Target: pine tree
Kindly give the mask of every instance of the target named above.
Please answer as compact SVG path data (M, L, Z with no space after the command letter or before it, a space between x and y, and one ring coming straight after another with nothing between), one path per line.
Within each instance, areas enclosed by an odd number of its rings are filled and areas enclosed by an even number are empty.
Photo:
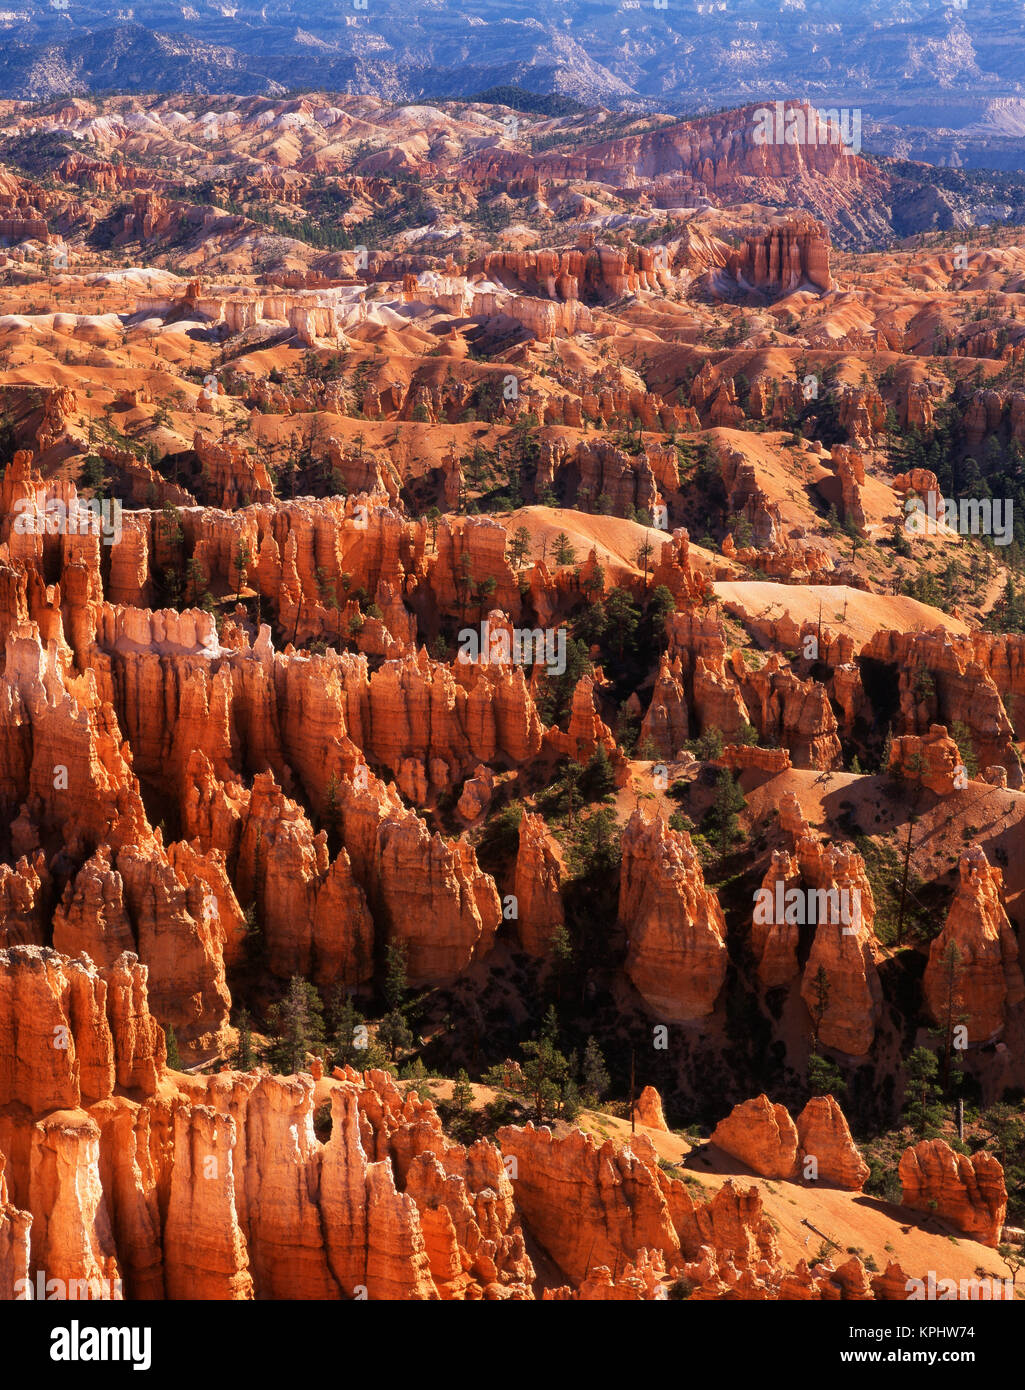
M382 992L386 1008L389 1012L400 1010L408 987L405 946L400 941L387 944L385 955L385 975Z
M891 727L887 731L880 759L880 769L883 774L890 774L890 768L893 750L893 736ZM899 780L901 776L899 764L894 769L892 775Z
M812 987L815 1002L810 1010L813 1022L813 1034L812 1039L813 1051L817 1052L822 1021L828 1008L830 993L829 979L824 967L820 965L814 978Z
M333 772L326 788L324 819L328 837L329 847L333 853L337 853L338 827L338 778Z
M579 779L579 786L582 793L589 801L602 801L608 795L615 791L615 775L607 752L603 744L599 743Z
M451 1101L452 1108L461 1116L472 1106L474 1095L468 1074L465 1069L460 1069L454 1084Z
M570 1123L576 1119L582 1106L581 1094L575 1081L570 1077L563 1082L560 1100L560 1112L561 1118Z
M580 1068L581 1092L585 1104L591 1107L597 1106L610 1087L610 1078L603 1055L594 1037L588 1036Z
M572 564L576 558L576 552L565 532L559 532L554 541L556 562L559 566Z
M717 778L715 799L705 817L705 823L719 850L720 856L724 859L739 832L739 823L737 812L746 806L746 799L728 768L721 768Z
M510 558L513 568L517 569L521 567L529 555L531 540L530 534L526 527L521 526L515 530L512 540L509 542Z
M252 1044L251 1020L248 1012L244 1007L239 1010L237 1025L237 1044L231 1059L232 1065L236 1070L247 1071L252 1070L255 1064L255 1059Z
M920 1138L927 1137L929 1131L937 1126L942 1118L941 1093L937 1083L938 1067L936 1056L927 1048L917 1047L910 1054L905 1064L905 1075L906 1097L904 1111L911 1125Z
M961 954L955 941L951 939L944 950L941 959L945 968L946 984L945 1026L943 1030L944 1044L942 1084L945 1091L949 1086L955 1027L958 1023L967 1021L967 1016L955 1014L958 991L958 973L957 968L961 959Z
M958 746L958 751L967 776L971 780L977 776L979 769L978 759L975 753L970 728L962 721L956 721L951 725L950 736Z
M647 593L648 587L649 563L654 553L654 546L650 541L646 540L639 546L635 557L637 565L643 569L644 583L644 592Z
M236 602L240 600L241 588L245 578L246 571L252 560L252 552L245 542L241 541L236 550L233 560L233 564L238 573L238 581L236 597Z
M560 923L553 928L548 939L548 948L557 999L561 997L563 987L572 969L574 956L572 940L566 926Z
M305 1068L308 1053L323 1046L325 1034L322 1005L315 987L297 974L291 978L285 997L268 1010L268 1021L277 1038L270 1051L270 1061L275 1070L285 1074L293 1074Z
M809 1091L812 1096L832 1095L837 1096L846 1089L840 1070L835 1064L814 1050L809 1056L807 1068L807 1079Z
M564 1085L568 1079L569 1065L567 1058L556 1047L558 1024L553 1005L549 1010L539 1036L520 1044L520 1049L525 1058L522 1068L527 1087L533 1101L537 1123L542 1124L546 1115L554 1115L562 1103Z
M173 1070L180 1070L182 1066L182 1060L180 1055L175 1030L172 1026L165 1030L167 1058L167 1067Z
M366 1067L367 1047L358 1045L366 1038L366 1023L351 997L346 996L334 1005L331 1012L332 1033L331 1038L334 1063L338 1066L348 1065L361 1069Z
M694 750L699 760L703 762L715 761L722 754L724 743L722 732L717 727L709 725L698 737L694 742Z
M413 1035L399 1009L392 1009L379 1021L377 1033L378 1040L387 1052L389 1059L394 1060L396 1053L409 1050L413 1044Z

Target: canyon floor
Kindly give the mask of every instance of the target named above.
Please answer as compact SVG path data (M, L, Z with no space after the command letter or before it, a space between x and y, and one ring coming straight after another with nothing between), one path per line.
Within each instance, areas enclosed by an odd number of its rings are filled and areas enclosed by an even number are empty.
M1025 987L1017 944L1025 919L1025 243L1016 227L960 227L922 167L912 178L828 141L797 102L806 142L759 144L752 107L689 121L597 113L554 117L465 101L418 107L326 93L323 97L112 97L0 104L0 1300L48 1283L142 1300L904 1301L946 1280L957 1298L1011 1298L1025 1223ZM894 209L912 203L923 227L908 238Z

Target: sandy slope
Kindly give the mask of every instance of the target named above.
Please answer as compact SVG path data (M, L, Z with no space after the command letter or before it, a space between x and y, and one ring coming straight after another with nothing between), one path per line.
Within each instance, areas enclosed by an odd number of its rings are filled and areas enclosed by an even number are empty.
M823 626L835 632L846 632L859 645L866 643L877 631L890 629L902 632L930 631L940 627L953 634L966 634L969 629L963 621L909 597L869 593L846 586L807 585L795 586L763 581L727 581L714 584L715 592L731 613L742 621L758 618L778 619L788 610L795 622L818 622L820 615Z
M857 1249L863 1260L871 1254L881 1272L891 1260L897 1260L909 1276L920 1277L932 1269L938 1278L971 1278L978 1267L998 1279L1007 1278L1007 1271L995 1251L955 1233L954 1228L932 1216L914 1212L870 1196L810 1184L761 1179L738 1160L711 1146L695 1150L679 1136L638 1126L638 1130L650 1137L660 1158L681 1164L693 1153L685 1171L714 1192L728 1176L760 1189L766 1212L775 1226L785 1260L792 1265L803 1259L812 1261L820 1249L824 1235L841 1245L840 1263L846 1258L849 1247ZM582 1128L597 1135L629 1143L630 1123L599 1112L584 1112L578 1121ZM803 1224L806 1219L817 1231Z
M576 550L576 561L584 561L592 547L608 577L616 582L641 575L643 571L637 559L639 548L646 543L654 547L649 563L649 570L657 563L661 547L669 538L667 532L618 517L586 513L570 509L530 506L511 513L498 513L493 516L510 534L525 526L532 538L531 556L539 558L543 542L547 542L547 563L554 568L554 538L561 532L565 533ZM708 550L691 544L690 554L696 568L710 573L728 563Z

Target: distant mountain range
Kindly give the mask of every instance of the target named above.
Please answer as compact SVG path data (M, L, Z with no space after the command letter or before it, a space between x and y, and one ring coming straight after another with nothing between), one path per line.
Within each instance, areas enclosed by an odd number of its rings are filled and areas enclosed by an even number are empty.
M691 0L557 0L541 6L514 0L258 0L136 0L113 10L107 0L19 0L0 12L0 96L34 99L102 91L273 94L297 90L368 92L400 102L462 98L509 83L536 93L558 93L589 105L694 113L770 97L808 97L827 105L858 105L864 110L867 148L941 164L1018 169L1025 155L1025 78L1020 60L1025 24L1021 0L966 0L950 5L918 0L896 6L883 0Z

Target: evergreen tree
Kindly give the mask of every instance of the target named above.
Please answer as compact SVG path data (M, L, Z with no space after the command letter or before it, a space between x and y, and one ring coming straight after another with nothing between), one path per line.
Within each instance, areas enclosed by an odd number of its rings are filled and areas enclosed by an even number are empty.
M233 567L237 570L238 580L236 596L236 602L240 600L241 588L245 578L246 571L252 560L252 552L245 542L241 541L237 547L233 559Z
M581 822L576 842L570 849L569 856L571 867L574 873L582 876L608 876L614 874L619 866L621 855L619 829L614 808L606 806L596 811Z
M975 753L971 733L967 725L962 721L956 721L951 725L950 736L958 746L958 751L967 776L970 780L975 778L979 771L978 759Z
M400 941L387 944L385 955L385 974L382 992L386 1008L389 1012L400 1010L408 987L406 964L406 949Z
M890 768L893 749L893 735L891 726L887 730L880 759L880 769L884 774L892 776L897 781L902 780L902 772L899 764L895 766L891 775Z
M380 1065L386 1060L384 1051L379 1042L371 1039L366 1021L351 996L336 994L330 1013L331 1035L331 1048L334 1064L341 1067L347 1065L361 1071Z
M698 759L703 762L712 762L719 758L723 752L724 742L722 732L716 726L708 726L693 742L693 749Z
M809 1091L812 1096L832 1095L838 1097L846 1088L840 1070L834 1063L814 1050L809 1056L807 1070L807 1079Z
M945 1016L943 1030L943 1054L942 1085L945 1092L949 1086L952 1057L954 1050L954 1035L955 1027L968 1021L969 1016L956 1013L958 975L957 967L961 959L961 954L955 941L950 939L941 956L945 977Z
M615 777L609 757L603 744L599 744L579 779L579 789L585 799L592 802L601 801L608 795L615 791Z
M829 979L824 967L820 965L813 980L812 987L814 998L814 1003L810 1008L813 1022L812 1049L813 1053L817 1053L819 1044L821 1025L828 1007L830 992Z
M929 1132L937 1127L942 1121L941 1091L937 1082L938 1066L936 1056L927 1048L917 1047L909 1055L905 1064L905 1098L904 1112L910 1124L920 1138L928 1137Z
M576 552L565 532L559 532L554 541L556 563L561 566L572 564L576 558Z
M329 846L333 853L337 853L338 845L338 778L333 772L326 788L324 822L328 837Z
M551 980L554 985L556 997L561 998L563 988L573 971L574 953L572 940L565 926L560 923L554 927L548 938L549 957L551 962Z
M270 1049L269 1059L274 1070L283 1074L293 1074L305 1068L308 1053L323 1047L325 1035L322 1003L314 985L295 974L283 999L268 1010L268 1022L277 1039Z
M644 590L647 594L648 584L648 578L650 561L654 553L654 545L646 539L638 548L635 559L638 566L643 569L644 583Z
M652 656L664 650L666 645L666 623L669 615L676 611L676 603L671 591L664 585L658 585L652 592L646 614L646 624Z
M245 931L244 946L245 957L248 963L253 966L258 966L262 963L265 943L262 929L257 918L257 909L255 903L251 903L244 909L244 927ZM260 851L261 841L258 833L256 844L256 854L258 860Z
M231 1057L231 1064L233 1068L243 1071L251 1071L256 1063L252 1045L251 1019L247 1010L243 1007L239 1012L237 1024L237 1045Z
M474 1095L468 1074L465 1069L460 1069L454 1084L451 1100L452 1107L458 1114L463 1115L472 1106Z
M733 843L739 836L739 821L737 812L746 806L746 800L731 772L726 768L722 768L717 777L715 798L704 819L704 824L710 837L717 846L721 857L725 857Z
M604 1057L594 1037L588 1036L580 1068L581 1092L585 1105L596 1107L610 1088L610 1076L607 1070Z
M626 661L634 649L640 613L630 593L622 588L614 588L605 601L606 630L604 638L613 653L620 662Z
M556 1046L558 1023L553 1006L547 1013L539 1037L519 1044L525 1059L522 1069L528 1090L533 1102L537 1124L543 1123L546 1116L554 1116L561 1107L564 1086L568 1078L569 1068L568 1060Z
M570 1123L576 1119L582 1106L581 1095L576 1083L570 1075L563 1083L560 1100L560 1113L562 1118Z
M390 1059L394 1060L396 1053L409 1050L413 1045L413 1035L399 1009L393 1009L380 1020L377 1032L378 1040L386 1050Z
M524 562L529 558L531 539L530 534L526 527L521 526L517 528L509 544L510 558L513 568L517 569L523 566Z

